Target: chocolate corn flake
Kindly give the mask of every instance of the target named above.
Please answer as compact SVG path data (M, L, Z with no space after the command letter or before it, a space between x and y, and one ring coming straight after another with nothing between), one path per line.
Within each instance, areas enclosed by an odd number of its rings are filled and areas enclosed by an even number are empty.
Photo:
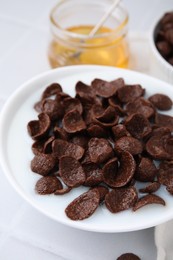
M141 260L138 256L132 253L126 253L124 254L123 254L116 259L118 260Z
M171 169L159 169L158 174L158 182L163 185L168 186L173 183L173 168L169 168Z
M170 43L164 40L163 40L157 43L156 44L157 49L158 49L162 56L166 57L167 55L168 57L171 52L171 47Z
M166 12L160 21L161 25L165 27L165 25L167 25L173 23L173 12Z
M173 36L172 27L168 29L167 29L165 33L165 37L170 44L173 45Z
M92 87L80 81L79 80L76 84L75 89L76 89L76 93L80 95L81 97L86 96L90 96L94 97L95 96L95 92Z
M93 137L97 137L99 138L107 136L107 131L99 125L95 124L90 124L92 125L88 126L87 131L89 135L89 136Z
M68 140L68 134L64 129L57 126L55 126L53 130L54 136L57 138L64 140Z
M120 138L115 142L115 144L114 148L115 152L120 153L124 152L122 151L127 151L133 155L141 154L143 150L143 146L142 142L137 139L130 136L124 136Z
M78 100L80 99L74 98L69 97L69 98L64 99L64 104L63 102L65 113L66 113L73 110L77 110L81 115L83 111L83 108L81 102Z
M103 174L104 182L111 187L114 187L114 185L118 169L118 160L116 157L110 160L104 165L103 170Z
M151 133L152 129L150 125L150 123L147 118L145 118L142 114L136 113L137 114L133 114L127 117L125 121L125 125L127 129L133 137L138 138L136 139L141 139L145 137L149 134Z
M146 150L150 156L155 159L166 160L171 160L173 157L173 147L172 138L170 134L164 134L160 135L155 135L153 136L147 141L146 146Z
M96 189L92 189L84 193L78 197L69 204L65 210L66 215L71 219L74 220L82 220L87 218L91 216L95 211L99 205L100 197L99 191Z
M146 187L139 189L139 192L144 193L153 193L157 191L160 187L160 183L159 183L155 181L156 182L153 182L147 185Z
M157 113L156 112L155 118L155 122L158 126L162 127L166 127L170 129L170 131L173 131L173 117L168 115Z
M116 98L114 97L112 97L108 99L109 105L113 107L115 111L116 114L120 116L125 116L126 115L126 111L124 110L120 104L121 103L117 103L116 100Z
M164 127L158 127L160 126L155 125L151 134L151 136L159 136L157 137L164 135L168 135L166 134L171 135L171 130L167 127L162 126Z
M121 103L117 96L117 94L115 94L115 95L109 98L108 100L108 104L113 107L114 107L115 111L116 114L120 116L124 116L126 115L126 111L124 109L122 101Z
M32 151L34 154L35 155L40 154L38 153L43 153L45 141L44 139L42 140L38 141L40 140L35 141L32 145Z
M92 163L89 153L89 151L90 150L86 149L84 154L81 160L80 159L82 166L84 164L88 164Z
M58 189L53 193L56 195L63 195L68 193L73 189L70 187L66 187L64 188Z
M147 100L142 97L141 97L139 98L138 98L131 102L127 103L126 107L126 111L127 115L129 115L133 114L137 112L141 114L146 118L150 118L155 115L155 110L152 104L153 103Z
M92 86L94 89L97 95L105 98L108 98L112 96L116 93L117 89L122 88L120 87L124 86L124 80L120 78L121 79L114 80L116 81L109 82L104 80L98 79L96 79L92 81Z
M41 98L42 100L50 97L55 95L60 92L62 92L62 86L61 88L60 84L57 83L53 83L47 87L44 91Z
M114 136L114 140L115 138L116 140L124 136L131 136L129 132L127 130L125 126L126 125L120 124L117 125L112 127L112 132Z
M95 118L96 118L103 114L105 109L103 108L102 104L94 104L92 107L92 117Z
M95 163L102 163L106 161L112 157L113 155L113 150L110 144L106 139L102 138L91 138L88 144L89 155L92 162Z
M114 120L115 116L115 110L112 106L108 106L104 111L96 116L96 118L102 122L108 123L113 120Z
M86 125L84 121L83 120L83 119L80 114L77 110L72 110L74 111L70 111L66 114L65 115L63 119L63 124L64 130L68 133L74 133L79 132L85 129L86 129Z
M98 190L100 197L100 201L98 202L102 203L105 199L106 194L108 194L109 190L107 187L99 185L100 186L97 186L91 189L95 189Z
M46 113L42 113L38 115L38 119L40 120L33 120L28 123L27 127L29 135L35 140L38 140L46 136L48 132L51 125L51 121L49 117Z
M122 103L126 103L131 102L137 98L138 98L144 95L145 91L140 85L126 85L122 87L117 90L117 94L119 99Z
M93 122L93 114L92 105L91 107L84 110L83 114L83 118L85 122L86 126L88 126L92 124Z
M44 176L49 174L54 167L55 167L56 161L55 157L51 154L41 154L41 153L37 155L32 159L31 164L31 170L34 172Z
M86 179L85 173L80 162L75 159L75 158L68 156L64 156L60 158L59 165L60 176L64 183L69 187L76 187L81 185L84 184L84 183Z
M119 116L115 113L114 117L111 121L107 122L103 122L103 120L98 120L100 119L94 118L93 121L94 123L99 125L103 128L104 128L108 129L113 127L113 126L117 125L119 120Z
M35 103L34 108L38 113L41 113L42 111L42 101L39 101Z
M60 104L63 106L63 103L65 99L70 97L71 96L64 92L60 92L56 94L56 96L55 100Z
M53 120L54 120L62 118L63 114L64 114L64 110L60 104L55 100L49 99L44 99L42 102L42 112L46 113L47 114L48 114L52 121Z
M84 185L87 186L94 186L100 184L103 180L103 175L102 170L98 167L99 166L93 163L89 163L87 164L83 164L82 166L85 173L86 179Z
M55 139L55 137L53 136L49 137L45 142L43 148L43 152L46 153L52 153L52 143Z
M151 96L150 95L149 100L157 109L162 110L168 110L172 108L172 104L173 104L171 99L166 95L162 94L155 94Z
M62 185L60 181L57 177L53 176L47 176L43 177L37 181L36 186L35 185L36 192L42 195L51 194L55 192L56 190L60 190L62 189Z
M136 165L135 161L133 157L128 151L125 151L121 153L120 161L120 165L118 169L117 173L115 177L113 186L116 187L122 187L129 183L129 181L133 178L135 171Z
M123 78L118 78L109 82L116 87L116 91L117 90L125 85L125 82Z
M160 197L154 194L149 194L139 199L135 204L133 208L133 211L135 211L141 208L142 207L143 207L150 204L159 204L164 206L166 205L164 200Z
M172 196L173 194L173 183L172 182L168 184L167 183L166 189Z
M164 160L166 161L161 161L160 166L159 164L159 169L168 170L168 169L172 169L173 171L173 159L172 161L168 161Z
M92 106L92 110L90 112L90 119L89 123L94 123L101 126L103 128L109 128L117 124L119 119L119 117L116 112L114 107L110 106L109 106L105 109L101 106L97 104Z
M109 211L110 211L113 213L118 213L118 212L126 210L134 206L135 202L136 202L138 197L136 189L134 187L131 187L127 188L118 188L114 189L108 193L105 197L105 204Z
M60 158L65 155L73 157L78 160L81 159L84 153L84 149L80 146L76 144L71 143L64 140L58 139L57 139L52 142L52 149L53 153L55 153L58 158Z
M87 135L78 133L79 134L77 134L73 136L72 137L69 141L76 145L77 145L85 149L85 147L86 149L88 144L89 138Z
M78 82L77 82L75 87L76 91L76 96L81 102L83 106L83 107L89 104L91 105L91 104L93 105L95 98L95 92L91 86L87 85L84 83L80 81Z
M155 178L158 172L158 171L152 159L146 157L142 157L140 160L139 164L137 164L137 165L134 177L135 177L136 180L144 182L150 182L154 181Z

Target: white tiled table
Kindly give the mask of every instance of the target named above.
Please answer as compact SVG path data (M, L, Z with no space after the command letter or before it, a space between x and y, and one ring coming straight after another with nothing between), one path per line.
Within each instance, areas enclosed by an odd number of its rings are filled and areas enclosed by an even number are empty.
M63 259L74 260L113 260L124 252L133 252L141 256L142 260L156 260L156 250L154 242L154 228L141 231L119 234L100 234L77 230L55 222L38 212L23 200L13 189L7 181L1 169L0 170L1 175L0 186L0 260L59 260ZM56 4L57 0L0 0L0 110L5 101L16 88L25 81L37 74L50 69L47 57L47 49L49 38L48 16L51 8ZM130 14L130 30L141 35L136 42L132 42L132 49L136 51L135 55L141 55L141 50L138 45L144 46L146 56L148 47L145 36L154 19L153 14L156 16L167 10L173 9L173 0L154 0L150 1L140 0L124 0ZM138 69L149 73L147 62L144 59L142 64L138 62ZM132 34L132 39L134 39L136 34Z

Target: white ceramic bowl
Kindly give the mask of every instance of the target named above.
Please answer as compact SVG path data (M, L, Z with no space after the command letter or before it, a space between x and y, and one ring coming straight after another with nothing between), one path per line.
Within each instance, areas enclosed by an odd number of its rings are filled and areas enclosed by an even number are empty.
M99 66L87 66L77 66L65 67L49 71L32 79L20 87L16 91L9 99L3 109L0 118L0 160L4 173L12 185L21 196L33 206L44 214L53 219L67 225L81 229L99 232L120 232L137 230L146 228L157 225L173 218L173 197L169 195L163 187L156 193L166 200L166 206L156 205L149 205L135 212L129 210L116 214L112 214L103 206L98 208L94 214L89 218L82 221L72 221L65 215L64 210L69 203L86 189L81 187L74 189L69 193L62 196L49 195L43 196L36 194L34 189L36 181L41 177L37 174L33 173L30 169L30 162L33 157L31 149L32 141L27 132L27 123L31 120L37 118L37 114L33 108L33 104L39 99L45 87L52 82L59 82L62 86L64 91L74 96L74 87L76 82L80 80L88 84L95 78L101 78L107 80L112 80L119 77L123 77L128 84L139 83L145 88L148 96L156 92L163 93L168 93L173 100L173 89L169 84L142 74L135 72L111 67ZM173 115L173 109L168 114Z
M162 16L161 16L157 19L156 20L151 28L149 35L150 51L150 60L149 60L151 76L152 75L156 77L169 83L173 83L173 66L168 63L162 56L157 49L154 39L155 30Z

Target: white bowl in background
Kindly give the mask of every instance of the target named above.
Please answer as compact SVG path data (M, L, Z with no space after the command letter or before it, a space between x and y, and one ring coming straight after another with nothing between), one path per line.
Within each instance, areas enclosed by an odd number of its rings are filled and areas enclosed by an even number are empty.
M163 16L164 14L155 20L155 21L152 27L151 28L149 35L150 54L150 58L149 62L150 66L150 74L156 77L169 83L173 83L173 66L168 63L162 56L159 52L155 44L154 37L155 31L159 22Z

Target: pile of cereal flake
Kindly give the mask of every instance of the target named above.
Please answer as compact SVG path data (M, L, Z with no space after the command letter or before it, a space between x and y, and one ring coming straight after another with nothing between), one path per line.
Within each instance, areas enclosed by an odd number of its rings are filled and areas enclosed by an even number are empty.
M80 81L75 86L76 93L74 98L64 92L59 83L53 83L46 88L42 94L41 98L33 107L38 113L38 119L30 121L27 126L28 131L33 140L32 149L34 156L31 162L31 170L43 176L36 183L35 189L38 194L44 195L49 194L62 195L77 187L82 186L88 187L88 190L75 199L66 207L65 212L68 217L73 220L83 220L92 215L98 207L104 204L110 212L117 213L131 208L135 211L144 206L153 203L165 205L165 201L154 193L164 184L168 192L173 195L173 139L172 135L173 127L173 117L159 112L172 109L172 100L166 95L158 93L146 98L144 89L140 84L128 85L122 77L109 82L101 79L95 79L88 85ZM143 188L138 189L136 183L143 183Z

